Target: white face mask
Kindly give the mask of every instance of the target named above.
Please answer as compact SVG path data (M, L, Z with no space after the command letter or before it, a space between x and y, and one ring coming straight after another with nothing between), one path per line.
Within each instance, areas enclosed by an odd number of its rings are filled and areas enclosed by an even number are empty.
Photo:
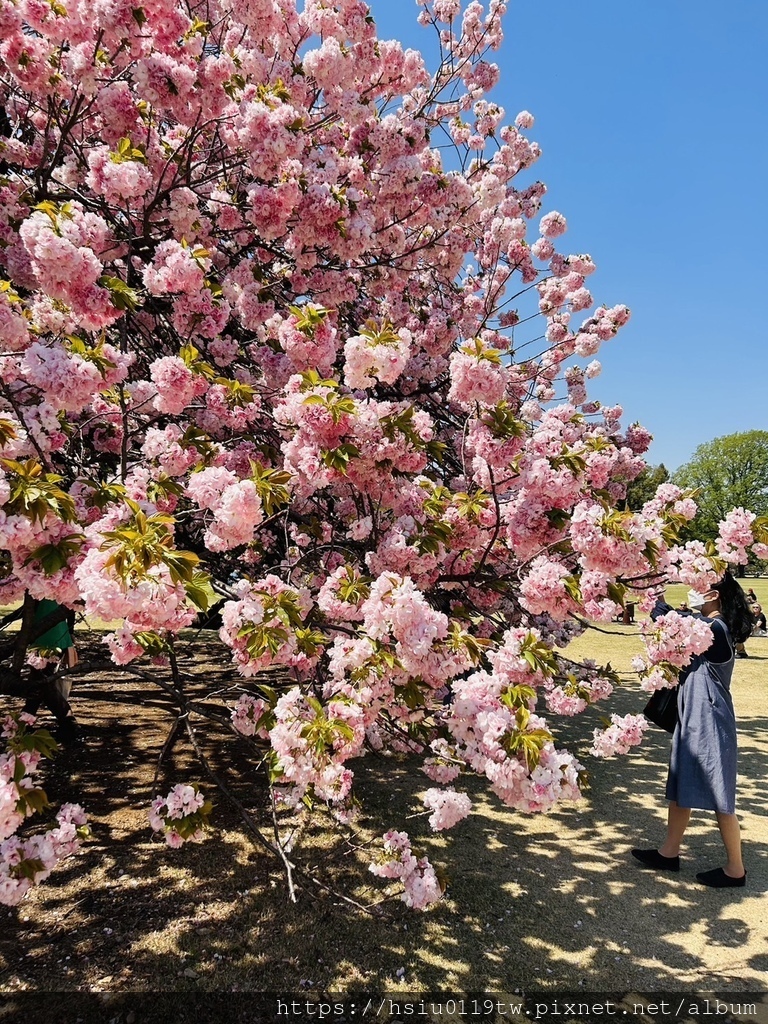
M689 608L694 611L699 611L707 602L708 604L706 595L692 590L688 592L687 601Z

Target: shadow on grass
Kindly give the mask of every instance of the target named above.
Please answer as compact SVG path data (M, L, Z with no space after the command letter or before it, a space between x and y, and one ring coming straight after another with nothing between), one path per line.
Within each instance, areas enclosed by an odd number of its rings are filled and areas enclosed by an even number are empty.
M290 903L279 864L244 840L236 814L218 797L214 820L224 839L172 852L150 836L145 809L154 793L153 769L171 720L159 712L156 688L120 681L131 690L131 708L113 706L101 696L77 709L87 728L86 749L66 752L51 771L48 783L52 800L83 799L94 816L94 839L8 916L0 935L2 991L173 991L181 1004L207 992L494 991L749 991L763 989L767 960L764 923L755 906L768 881L764 820L768 815L766 717L742 718L741 805L749 814L744 836L749 888L724 891L708 890L695 883L695 872L723 862L714 816L700 812L693 820L681 874L659 875L640 869L628 854L632 846L657 846L664 831L663 790L670 738L654 729L636 754L612 762L591 762L592 787L587 800L543 816L525 816L502 808L479 779L466 781L477 812L450 833L450 841L429 831L425 816L403 821L421 807L418 795L431 785L411 762L371 757L356 765L356 785L368 815L358 835L346 842L329 836L319 823L304 825L296 859L306 867L297 904ZM445 900L427 914L414 914L396 900L378 904L373 915L362 914L319 886L312 878L369 905L381 900L385 887L365 871L382 831L406 826L415 842L450 879ZM234 746L205 747L240 799L265 823L266 793L239 766ZM201 777L185 742L178 741L158 784ZM561 738L586 761L585 722L565 721ZM639 693L621 690L614 709L620 714L638 710Z
M764 915L757 905L768 886L766 838L768 752L750 749L742 755L741 806L750 811L743 837L750 887L723 891L710 890L695 882L696 872L725 862L713 813L694 812L680 874L659 874L642 869L630 856L631 847L656 847L663 837L665 815L663 794L670 738L656 730L648 735L640 753L614 761L593 764L591 789L586 807L564 807L548 816L531 817L500 810L475 787L480 812L456 828L454 846L446 851L435 849L434 861L445 861L454 877L449 892L456 909L417 919L408 945L417 976L490 990L537 988L614 990L626 987L642 990L738 987L747 990L765 987L766 932ZM414 772L386 779L383 803L399 804L398 790L415 805L415 790L422 788ZM757 717L740 721L744 735L766 735L767 718ZM638 695L622 695L626 712Z

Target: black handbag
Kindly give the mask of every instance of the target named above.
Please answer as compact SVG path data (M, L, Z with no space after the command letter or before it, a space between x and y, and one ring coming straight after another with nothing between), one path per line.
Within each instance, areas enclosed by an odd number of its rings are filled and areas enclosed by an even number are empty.
M672 688L665 688L654 691L644 709L643 714L649 721L668 732L673 733L679 721L677 701L680 683Z

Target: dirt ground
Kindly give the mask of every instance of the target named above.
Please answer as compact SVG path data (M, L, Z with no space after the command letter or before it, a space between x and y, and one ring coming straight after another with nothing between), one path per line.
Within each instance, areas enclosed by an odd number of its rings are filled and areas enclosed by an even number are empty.
M721 863L721 847L711 814L694 817L680 875L661 876L640 870L628 855L632 845L656 845L664 829L663 788L670 737L654 729L639 750L626 758L591 763L591 790L585 800L545 816L526 816L506 810L475 781L467 787L479 811L445 838L431 834L422 816L404 824L449 881L445 899L427 914L413 914L366 870L372 841L419 809L418 794L429 786L409 762L367 757L356 770L357 786L368 813L354 830L333 839L321 823L299 823L295 859L301 866L296 904L289 901L281 864L249 840L238 816L195 762L183 734L156 767L171 724L166 697L150 683L107 672L76 689L75 711L86 733L83 747L66 749L47 767L44 785L53 804L74 798L88 809L94 834L81 853L66 862L16 908L3 910L0 934L0 1022L103 1020L131 1024L154 1020L159 998L170 999L178 1020L213 1021L217 995L274 992L467 992L760 993L760 1010L768 1009L768 843L768 716L768 643L766 639L748 662L738 662L733 689L740 727L740 809L749 882L746 888L718 892L697 885L694 872ZM172 852L151 833L145 811L152 797L181 781L199 781L215 801L216 840ZM266 797L235 743L203 742L212 768L267 832ZM235 678L223 665L221 648L212 633L196 649L192 687L222 707ZM566 723L565 736L584 757L595 721ZM641 711L643 695L629 687L618 694L617 712ZM86 658L102 658L96 636L80 645ZM119 1000L127 993L156 993L131 1008ZM367 913L342 900L342 894L372 909Z

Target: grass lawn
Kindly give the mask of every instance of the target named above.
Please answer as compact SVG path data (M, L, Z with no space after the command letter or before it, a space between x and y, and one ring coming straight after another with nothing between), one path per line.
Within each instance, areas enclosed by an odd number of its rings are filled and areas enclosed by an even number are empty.
M598 762L587 754L592 732L606 708L556 722L558 735L588 767L592 785L581 802L533 817L505 809L478 779L459 781L474 800L476 813L446 836L430 833L418 798L431 784L408 759L367 757L356 766L357 788L367 812L355 830L333 838L320 821L282 821L299 833L294 856L303 867L297 904L289 902L280 865L249 843L235 813L216 795L216 840L172 852L151 836L145 810L153 795L175 781L198 778L210 790L183 741L177 744L153 779L170 720L158 689L115 672L75 690L76 713L86 728L86 749L65 752L49 767L44 786L53 802L78 798L92 815L93 839L7 916L0 937L0 993L65 990L107 993L174 991L192 1007L195 994L229 991L352 992L551 991L763 991L768 970L768 927L763 904L768 875L768 735L766 711L767 638L748 641L751 658L736 664L733 687L740 728L740 805L750 885L726 894L696 886L694 872L721 863L720 843L710 813L694 815L681 876L658 877L638 869L627 853L632 846L657 844L664 828L663 788L669 744L668 735L651 728L641 748L624 758ZM397 888L372 877L365 869L384 829L404 826L447 878L443 902L425 914L410 912L397 898ZM570 653L610 663L627 677L610 710L639 712L646 701L630 671L630 658L641 649L637 626L612 625L575 640ZM240 800L266 827L265 796L227 746L222 755L207 751ZM197 681L209 691L226 675L214 636L196 659ZM81 637L85 656L97 657L97 637ZM335 890L373 909L365 914L333 894ZM759 596L768 591L768 581L752 581Z
M745 592L750 588L754 591L764 611L768 608L768 577L747 577L738 581ZM676 607L685 601L689 588L681 584L676 584L667 588L666 593L666 601Z

